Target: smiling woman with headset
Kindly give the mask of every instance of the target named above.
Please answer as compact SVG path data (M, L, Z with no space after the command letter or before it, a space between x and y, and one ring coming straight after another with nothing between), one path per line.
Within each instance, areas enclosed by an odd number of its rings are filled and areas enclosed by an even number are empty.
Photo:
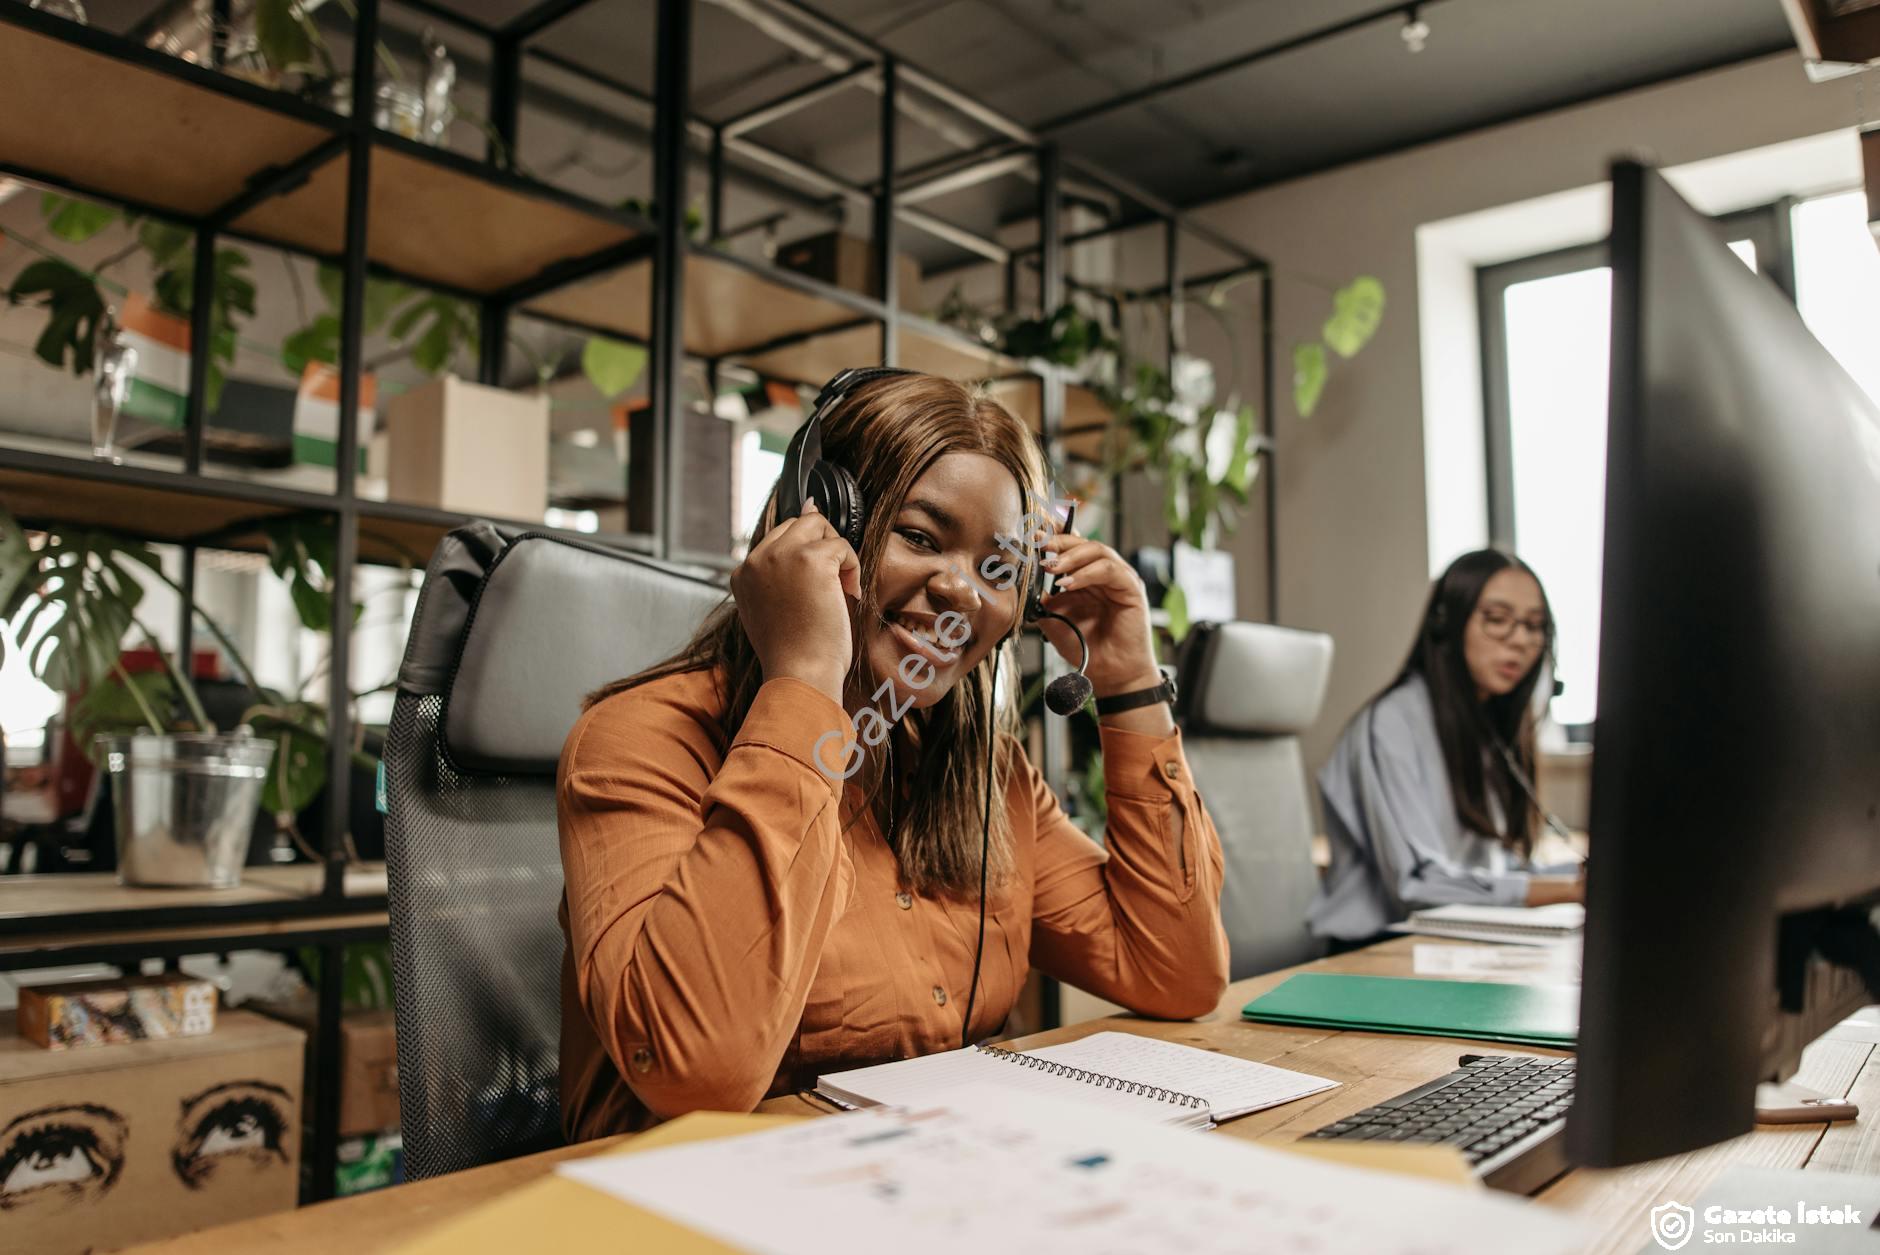
M998 1032L1033 967L1148 1016L1185 1019L1212 1011L1226 983L1219 840L1195 791L1169 707L1174 688L1157 669L1143 583L1112 548L1063 529L1038 539L1057 587L1046 593L1037 550L1027 549L1019 578L977 578L1005 564L1014 529L1045 500L1046 471L1033 436L1003 408L954 381L870 368L832 379L787 451L782 477L726 602L674 658L592 694L562 751L557 797L565 884L561 1094L564 1131L571 1141L635 1129L691 1109L748 1110L768 1095L812 1086L818 1073L948 1049ZM1009 641L1030 621L1079 672L1055 682L1046 701L1062 715L1097 697L1109 812L1104 848L1073 827L1019 745L1017 707L996 681ZM899 717L847 780L842 756L816 744L870 707Z
M1334 952L1370 943L1415 909L1451 904L1541 905L1582 899L1582 879L1539 873L1530 862L1537 823L1545 816L1533 787L1535 752L1534 693L1552 656L1553 621L1544 591L1533 571L1513 555L1492 549L1467 553L1451 564L1432 588L1416 643L1394 683L1355 715L1318 778L1333 861L1307 919L1314 934L1330 940Z

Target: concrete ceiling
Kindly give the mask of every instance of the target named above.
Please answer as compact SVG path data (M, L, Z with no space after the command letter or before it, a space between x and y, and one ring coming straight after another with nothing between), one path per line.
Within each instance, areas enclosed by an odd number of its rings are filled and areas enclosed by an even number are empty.
M1423 52L1406 50L1401 13L1056 132L1066 148L1103 162L1168 199L1187 204L1383 151L1791 46L1779 0L1427 0L1419 14L1431 29ZM1031 127L1147 86L1385 9L1384 0L815 0L812 7ZM735 11L760 8L762 0L700 0L695 9L694 107L709 117L726 118L824 75L828 70L757 30ZM650 0L602 0L544 35L542 42L592 65L610 65L650 86ZM763 130L767 142L845 164L874 151L874 115L860 91ZM901 132L910 160L948 148L915 122ZM506 10L519 0L465 0Z
M1424 0L1419 13L1430 29L1426 48L1412 54L1401 36L1405 15L1382 0L807 0L809 7L1061 144L1177 204L1186 205L1482 126L1793 46L1778 0ZM855 63L855 53L820 39L773 0L695 0L691 107L704 118L722 122ZM595 0L538 34L531 46L652 95L655 0ZM751 139L862 184L878 177L878 97L852 88L752 133ZM996 138L986 128L904 90L908 105L898 132L902 170L974 148ZM1021 171L922 206L983 234L1031 212L1035 184ZM1077 112L1138 90L1343 25L1350 29L1086 120L1065 120ZM88 0L96 23L132 31L185 0ZM480 22L497 27L534 7L537 0L433 0ZM565 116L570 80L532 57L524 65L531 106L556 91ZM466 87L485 80L478 39L452 35ZM387 0L385 24L413 30L432 21ZM748 180L735 193L734 222L764 211ZM930 239L910 244L931 264L950 251ZM641 143L644 109L618 139ZM582 107L608 107L590 92Z

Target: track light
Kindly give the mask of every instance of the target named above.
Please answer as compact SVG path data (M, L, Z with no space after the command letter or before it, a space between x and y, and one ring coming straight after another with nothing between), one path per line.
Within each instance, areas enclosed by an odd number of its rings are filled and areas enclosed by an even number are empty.
M1411 5L1406 10L1406 21L1399 32L1408 52L1414 54L1424 50L1430 34L1430 25L1420 17L1419 6Z

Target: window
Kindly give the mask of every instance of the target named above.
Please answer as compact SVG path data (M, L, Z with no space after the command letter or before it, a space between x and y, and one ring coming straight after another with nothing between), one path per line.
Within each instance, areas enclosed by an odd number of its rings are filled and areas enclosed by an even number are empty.
M734 539L741 549L748 546L750 538L762 516L763 509L781 471L788 439L768 431L749 428L742 433L737 447L738 465L738 500Z
M1800 312L1814 334L1877 404L1880 399L1880 300L1880 248L1868 228L1866 195L1858 190L1802 202L1793 208L1793 228L1796 289Z
M1610 330L1610 275L1603 243L1482 268L1478 272L1484 367L1488 493L1492 539L1519 552L1545 583L1558 627L1558 670L1566 688L1552 703L1553 718L1570 729L1591 726L1596 715ZM1794 299L1808 324L1870 393L1880 397L1880 357L1869 350L1880 334L1880 315L1870 295L1880 287L1880 256L1868 231L1860 192L1794 204L1788 201L1719 218L1719 234L1745 264L1767 275Z

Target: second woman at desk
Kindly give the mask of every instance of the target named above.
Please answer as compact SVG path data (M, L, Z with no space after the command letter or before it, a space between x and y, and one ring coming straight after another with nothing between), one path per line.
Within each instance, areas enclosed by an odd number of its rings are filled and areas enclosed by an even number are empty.
M1396 681L1354 717L1318 778L1333 861L1308 917L1311 930L1340 950L1367 943L1416 909L1452 904L1539 905L1580 900L1582 882L1574 877L1537 874L1529 860L1540 812L1532 791L1535 750L1533 695L1552 650L1553 621L1541 583L1520 559L1494 549L1460 556L1434 584L1416 641Z
M1226 945L1218 914L1223 856L1163 701L1101 717L1108 816L1105 851L1071 824L1015 739L1017 678L1007 645L1027 584L1003 576L1015 523L1045 497L1045 474L1033 436L1003 408L948 380L917 376L868 380L831 405L823 426L823 457L853 471L865 508L859 554L816 508L778 523L773 504L732 584L736 602L713 613L680 656L596 694L565 742L557 788L566 887L561 1091L564 1131L571 1141L631 1130L692 1109L749 1110L767 1095L811 1086L819 1072L947 1050L999 1030L1033 966L1145 1015L1183 1019L1212 1011L1226 983ZM1112 548L1068 531L1040 536L1060 585L1045 603L1083 630L1098 699L1160 687L1143 584ZM852 762L823 738L868 707L895 725L850 781L830 775ZM983 964L975 972L987 800L990 826ZM1080 656L1070 630L1047 619L1046 636L1073 663ZM994 651L1006 651L1004 700L993 692ZM949 614L968 634L945 648Z

